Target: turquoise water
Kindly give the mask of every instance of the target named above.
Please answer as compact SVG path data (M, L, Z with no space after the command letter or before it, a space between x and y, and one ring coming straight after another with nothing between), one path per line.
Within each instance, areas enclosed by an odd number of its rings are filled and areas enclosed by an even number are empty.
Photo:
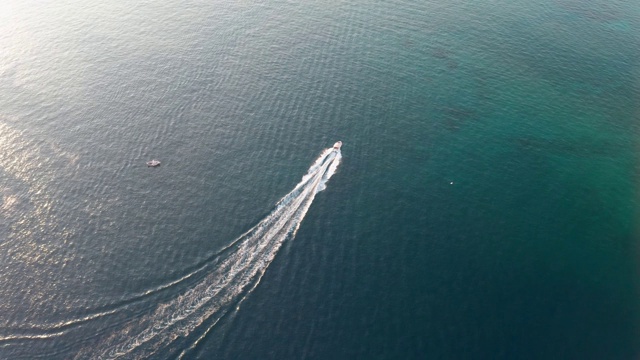
M640 355L637 165L640 63L640 7L632 2L552 0L537 2L284 2L79 2L7 1L0 9L0 359L128 358L338 359L634 359ZM299 183L321 153L339 139L344 142L340 163L324 191L316 193L324 172L310 172L311 182ZM153 157L162 161L160 168L147 168L144 163Z

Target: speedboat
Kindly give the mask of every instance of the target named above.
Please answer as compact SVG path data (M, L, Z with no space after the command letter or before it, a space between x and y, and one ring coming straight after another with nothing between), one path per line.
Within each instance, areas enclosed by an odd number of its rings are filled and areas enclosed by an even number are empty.
M340 141L336 142L333 146L333 149L338 150L339 150L342 145L342 141Z
M161 163L160 161L153 159L155 160L151 160L146 163L148 167L156 167L160 165Z

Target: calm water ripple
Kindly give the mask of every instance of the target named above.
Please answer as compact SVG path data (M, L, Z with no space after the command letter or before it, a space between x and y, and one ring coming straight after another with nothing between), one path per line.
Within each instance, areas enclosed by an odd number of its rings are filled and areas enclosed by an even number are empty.
M640 357L640 296L638 162L640 71L640 4L628 1L560 0L495 2L419 1L306 3L293 1L251 2L62 1L8 0L0 3L0 352L1 359L53 359L115 357L206 359L354 359L495 358L632 359ZM271 215L272 205L292 188L320 149L337 139L345 140L345 157L328 190L314 199L301 195L297 220L305 219L296 240L258 251L267 262L257 264L254 257L224 263L240 245L232 241ZM239 273L243 296L225 298L208 287L232 273L224 270L244 261L253 270ZM152 157L163 161L159 168L145 167Z

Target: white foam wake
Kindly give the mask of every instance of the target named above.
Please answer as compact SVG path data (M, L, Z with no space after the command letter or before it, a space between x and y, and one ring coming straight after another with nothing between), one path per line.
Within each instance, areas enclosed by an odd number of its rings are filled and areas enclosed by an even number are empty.
M341 154L339 150L326 149L312 165L295 188L278 202L273 211L255 226L235 240L221 256L215 269L196 284L174 299L159 305L154 311L129 322L121 329L114 331L96 346L83 351L76 356L77 359L91 358L100 359L135 359L146 358L155 353L163 353L163 349L180 337L185 337L207 320L212 326L236 304L242 301L255 287L281 247L284 241L294 236L317 193L325 188L326 183L335 172L340 162Z

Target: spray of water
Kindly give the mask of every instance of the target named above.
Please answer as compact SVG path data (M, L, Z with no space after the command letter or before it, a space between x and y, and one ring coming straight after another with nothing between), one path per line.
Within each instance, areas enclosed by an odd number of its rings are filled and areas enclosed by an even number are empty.
M221 252L216 267L198 282L176 297L157 306L154 311L142 315L126 323L103 338L98 344L77 354L75 359L137 359L146 358L154 354L164 353L167 347L179 338L187 336L206 321L210 330L227 313L244 300L258 284L267 268L285 241L294 237L317 193L325 189L326 183L335 172L341 160L340 150L331 148L323 151L294 189L279 201L271 213Z

